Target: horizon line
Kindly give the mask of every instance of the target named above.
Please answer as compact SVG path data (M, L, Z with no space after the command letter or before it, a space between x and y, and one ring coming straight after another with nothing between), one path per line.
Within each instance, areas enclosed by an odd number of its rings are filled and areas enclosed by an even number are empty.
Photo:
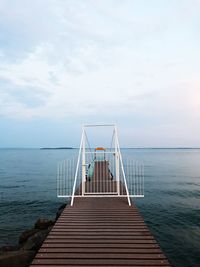
M60 150L65 149L63 150L75 149L79 149L79 147L74 147L68 146L70 147L62 146L64 147L61 146L57 147L0 147L0 149L33 149L46 150L50 149L54 150L55 149ZM182 146L174 147L147 147L143 146L145 147L121 147L121 149L200 149L200 147L183 147L185 146L181 147ZM106 148L109 149L111 148ZM94 146L93 148L95 148Z

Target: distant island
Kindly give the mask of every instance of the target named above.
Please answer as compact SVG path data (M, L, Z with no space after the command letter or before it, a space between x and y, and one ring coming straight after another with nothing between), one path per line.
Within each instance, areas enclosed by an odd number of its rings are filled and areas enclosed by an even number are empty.
M71 147L43 147L39 149L44 150L55 150L68 149L74 149Z

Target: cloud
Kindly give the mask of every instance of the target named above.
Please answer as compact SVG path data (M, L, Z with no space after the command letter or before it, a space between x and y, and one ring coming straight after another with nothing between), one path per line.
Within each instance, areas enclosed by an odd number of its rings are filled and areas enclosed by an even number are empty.
M167 122L176 123L187 118L200 118L199 86L198 45L194 45L196 20L188 22L193 15L196 19L195 8L199 8L198 2L193 1L190 7L190 13L181 26L182 20L187 6L186 2L176 1L168 5L155 3L157 10L145 1L140 4L136 1L71 1L38 1L27 4L27 1L7 1L1 1L0 12L1 43L0 48L0 79L4 82L0 83L0 114L5 117L22 118L81 118L85 116L93 118L100 115L104 118L108 116L122 119L139 117L142 121L160 122L163 118Z

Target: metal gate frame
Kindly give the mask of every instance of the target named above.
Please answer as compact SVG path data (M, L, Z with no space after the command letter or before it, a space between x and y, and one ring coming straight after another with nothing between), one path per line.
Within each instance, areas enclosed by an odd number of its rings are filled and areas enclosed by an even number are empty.
M129 206L131 203L128 189L124 170L121 153L119 144L117 126L114 124L91 125L89 125L91 124L87 125L82 126L82 132L78 158L76 170L74 184L72 194L71 202L71 206L73 205L75 194L77 180L78 174L79 165L81 162L82 170L82 196L85 196L85 192L86 172L86 129L90 127L109 127L113 128L114 144L114 148L111 152L115 154L116 177L117 189L117 194L120 195L120 184L119 186L120 178L119 176L120 172L120 167L122 171L123 180L127 197L128 202Z

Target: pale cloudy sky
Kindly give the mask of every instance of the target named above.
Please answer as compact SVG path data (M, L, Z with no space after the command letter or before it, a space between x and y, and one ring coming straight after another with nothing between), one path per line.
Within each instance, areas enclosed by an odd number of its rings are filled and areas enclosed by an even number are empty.
M70 145L78 147L81 127L82 123L113 122L118 124L121 142L122 146L141 147L168 147L189 146L200 147L200 0L169 0L163 1L135 0L37 0L33 1L23 0L0 0L0 147L29 147Z

